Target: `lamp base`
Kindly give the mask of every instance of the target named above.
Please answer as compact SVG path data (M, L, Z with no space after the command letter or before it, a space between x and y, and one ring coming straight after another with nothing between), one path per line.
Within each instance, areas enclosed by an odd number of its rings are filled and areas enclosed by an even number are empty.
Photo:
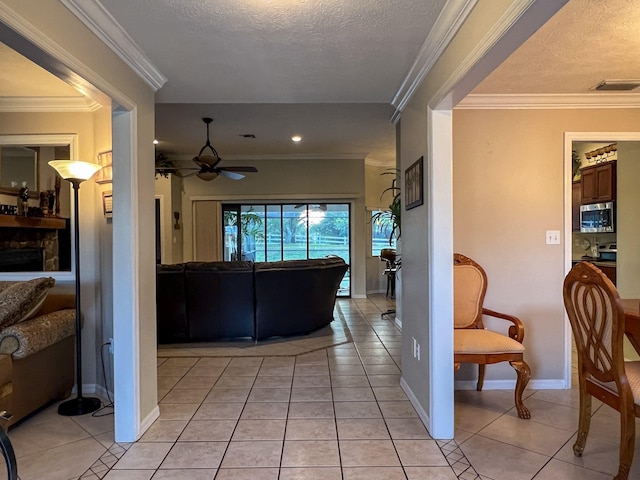
M77 398L61 403L58 408L58 414L65 416L76 416L91 413L99 409L101 405L101 402L99 398L89 397L77 397Z

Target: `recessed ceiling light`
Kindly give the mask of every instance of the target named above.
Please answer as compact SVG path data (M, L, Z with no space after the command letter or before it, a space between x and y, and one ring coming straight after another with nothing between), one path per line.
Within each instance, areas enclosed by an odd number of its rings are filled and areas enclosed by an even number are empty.
M154 138L153 143L155 145L159 144L159 142L156 138L155 140Z
M600 91L628 91L633 90L639 86L640 86L640 80L631 79L633 80L604 80L595 86L591 88L591 90Z
M300 142L302 139L303 138L299 135L295 135L291 137L291 140L294 142Z

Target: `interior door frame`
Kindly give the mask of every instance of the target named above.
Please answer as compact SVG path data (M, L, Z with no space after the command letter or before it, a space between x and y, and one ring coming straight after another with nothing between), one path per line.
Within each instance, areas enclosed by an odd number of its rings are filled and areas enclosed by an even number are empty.
M572 163L572 148L573 142L640 142L640 132L564 132L564 240L564 267L565 277L572 267L572 182L573 178ZM564 373L563 384L565 389L570 389L572 381L572 330L565 310L564 315L564 331L565 341L564 364Z

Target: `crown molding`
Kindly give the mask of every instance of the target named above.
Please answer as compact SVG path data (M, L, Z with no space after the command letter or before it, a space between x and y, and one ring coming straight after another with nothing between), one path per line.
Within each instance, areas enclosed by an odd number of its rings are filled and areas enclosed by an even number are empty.
M454 109L584 109L601 108L640 108L640 93L592 93L590 94L533 94L527 95L505 94L470 94L459 103Z
M7 113L53 112L76 112L87 113L94 112L102 108L102 105L86 97L0 97L0 112Z
M427 74L454 37L475 6L478 0L472 0L458 1L448 0L418 53L417 57L394 97L391 103L399 113L403 110Z
M515 0L509 7L502 16L490 29L482 39L458 66L449 78L439 89L429 102L429 104L433 109L444 99L448 97L451 102L451 93L455 86L465 78L475 65L482 61L489 51L496 46L505 35L527 11L533 5L535 5L536 0Z
M255 155L247 154L223 155L221 159L224 161L248 161L271 160L360 160L364 161L367 154L302 154L288 153L286 154L259 154ZM171 160L178 161L192 161L194 155L177 154L179 155L171 155Z
M159 90L166 82L167 78L155 67L147 56L124 29L106 9L99 0L61 0L59 1L120 58L155 91Z

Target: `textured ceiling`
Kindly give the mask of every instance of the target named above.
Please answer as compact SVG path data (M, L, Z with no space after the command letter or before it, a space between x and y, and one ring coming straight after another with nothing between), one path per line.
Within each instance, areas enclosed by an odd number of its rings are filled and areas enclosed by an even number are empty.
M395 128L388 120L394 109L388 104L156 104L156 132L159 142L157 150L169 153L170 158L192 158L205 145L206 129L201 117L214 117L210 128L211 142L222 158L250 158L259 156L312 157L324 156L337 157L345 155L367 158L370 163L384 164L395 157ZM300 135L304 138L298 144L291 141L292 135ZM242 134L253 134L257 138L242 138Z
M474 89L473 94L589 94L590 89L605 79L640 79L640 0L571 0L479 85ZM633 91L640 94L640 88Z
M393 164L395 156L395 128L388 121L391 110L388 105L401 84L446 0L126 0L101 0L104 6L132 37L168 81L157 93L158 105L156 119L159 149L183 156L193 155L204 144L205 130L200 117L213 116L212 142L224 158L262 155L362 155L371 163ZM640 0L572 0L488 77L471 93L505 95L588 94L590 88L604 79L640 79ZM0 48L0 96L75 96L77 92L12 52ZM289 139L294 132L305 136L302 143L294 146ZM239 136L246 132L258 137L250 141Z
M168 80L157 94L157 102L192 103L309 103L390 102L410 68L444 4L445 0L191 0L103 0L103 5L124 28Z

